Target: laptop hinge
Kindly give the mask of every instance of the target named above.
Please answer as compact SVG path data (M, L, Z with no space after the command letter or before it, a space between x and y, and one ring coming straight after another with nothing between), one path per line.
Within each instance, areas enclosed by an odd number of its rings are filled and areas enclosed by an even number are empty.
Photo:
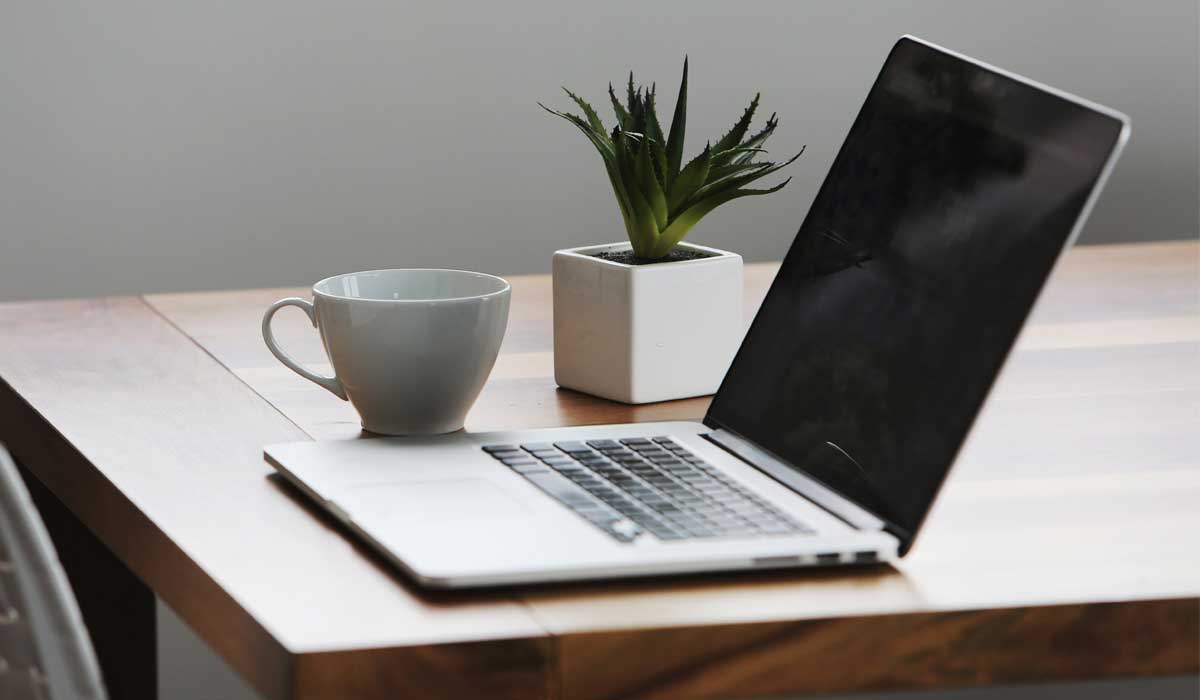
M887 529L885 522L822 484L727 430L717 429L703 436L740 459L770 476L848 524L860 530L879 531Z

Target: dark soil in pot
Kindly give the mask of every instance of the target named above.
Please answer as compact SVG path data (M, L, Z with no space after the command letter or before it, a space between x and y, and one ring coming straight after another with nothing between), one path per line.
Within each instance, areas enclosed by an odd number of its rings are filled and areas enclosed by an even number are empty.
M631 250L604 251L588 254L590 255L605 260L628 265L639 265L677 262L714 257L715 254L706 252L676 248L662 258L644 258L634 255Z

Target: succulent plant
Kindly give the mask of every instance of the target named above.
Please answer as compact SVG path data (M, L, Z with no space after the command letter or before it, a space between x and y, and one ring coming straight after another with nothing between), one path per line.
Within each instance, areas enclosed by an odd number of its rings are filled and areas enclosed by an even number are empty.
M653 260L666 256L704 216L722 204L741 197L768 194L782 189L791 179L767 189L748 189L745 185L777 171L796 160L803 151L784 162L754 161L779 122L773 113L760 131L748 132L761 96L757 94L732 128L714 143L709 142L700 154L685 164L681 164L686 121L688 63L685 57L683 75L669 132L665 136L656 111L656 85L635 87L631 71L623 104L609 83L609 95L617 122L610 133L591 104L566 88L562 88L584 113L584 117L538 105L578 127L601 155L621 211L634 255Z

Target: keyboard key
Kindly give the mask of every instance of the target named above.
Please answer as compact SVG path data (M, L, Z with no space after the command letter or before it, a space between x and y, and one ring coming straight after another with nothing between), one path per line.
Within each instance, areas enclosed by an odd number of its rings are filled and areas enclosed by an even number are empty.
M586 453L591 451L591 448L586 445L585 443L577 441L569 441L567 442L562 442L554 443L554 446L566 453Z
M632 519L641 518L644 514L641 508L629 501L623 501L610 504L615 510L624 516Z
M611 523L615 521L620 520L623 516L610 509L605 508L601 510L578 510L577 512L586 519L602 528L606 528Z
M490 453L493 458L500 459L510 457L527 456L526 453L520 450L502 450Z
M569 496L563 496L560 500L575 509L584 508L591 508L593 501L585 496Z
M539 463L533 462L532 463L524 464L510 465L515 472L522 474L540 473L538 472L550 473L550 470L545 466Z
M771 517L768 512L753 506L747 506L735 503L728 506L727 507L733 514L746 519L752 522L757 522L761 519L770 519Z
M648 438L628 438L620 440L620 443L629 446L648 445L652 444Z
M739 518L733 517L718 513L706 518L708 522L722 528L742 526L746 523Z
M678 455L668 452L663 451L659 452L643 452L638 454L656 464L666 461L677 462L682 462Z
M631 538L635 537L641 532L641 528L634 522L627 520L619 520L609 525L609 527L614 533Z
M643 461L636 453L626 450L602 450L601 454L615 461Z
M655 453L642 452L638 455L643 459L656 464L661 460L668 459L676 459L674 456L667 452Z
M599 449L607 447L620 447L620 444L613 440L591 440L586 443L593 448Z
M541 460L548 465L557 467L560 466L576 465L575 461L561 455L559 456L541 458Z
M575 513L590 521L618 519L620 515L613 512L606 505L595 503L574 505L570 507Z
M526 476L529 481L558 500L576 500L591 501L585 491L568 480L549 471L542 473L536 473Z
M646 526L647 530L656 537L661 540L668 540L666 541L678 540L686 538L686 534L682 533L675 529L665 525L656 525L650 526Z
M653 532L660 530L669 529L666 521L653 511L649 509L643 509L641 515L636 522L648 531Z
M483 446L482 449L487 452L492 453L500 451L518 451L519 448L515 445L511 444L493 444Z
M545 442L539 443L523 443L519 446L525 450L529 451L542 450L551 450L555 449L551 443Z
M653 442L663 445L672 445L676 444L671 437L667 436L660 436L652 438Z
M503 463L509 466L540 464L539 462L531 457L525 456L515 456L513 457L507 457L500 459Z

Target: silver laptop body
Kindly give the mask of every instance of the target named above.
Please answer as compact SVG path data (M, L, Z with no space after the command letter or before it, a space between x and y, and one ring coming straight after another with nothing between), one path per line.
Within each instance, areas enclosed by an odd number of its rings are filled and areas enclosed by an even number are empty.
M703 423L670 422L270 445L264 455L280 474L411 578L428 587L454 588L703 572L862 564L892 561L907 552L1059 254L1075 239L1128 137L1128 118L1111 110L911 37L903 37L892 49Z

